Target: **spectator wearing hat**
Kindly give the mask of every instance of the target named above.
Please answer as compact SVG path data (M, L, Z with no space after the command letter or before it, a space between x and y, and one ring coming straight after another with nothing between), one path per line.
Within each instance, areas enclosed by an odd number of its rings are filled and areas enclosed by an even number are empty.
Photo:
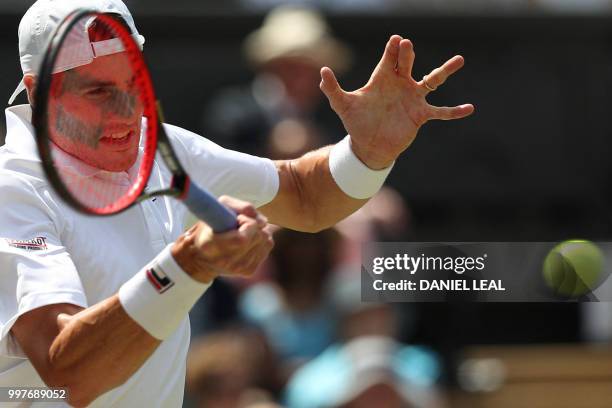
M204 127L209 135L221 143L256 154L278 159L294 158L312 149L331 142L329 132L314 123L321 123L320 116L328 110L319 86L320 78L319 71L324 66L328 66L338 73L346 72L351 62L351 53L345 45L333 36L323 17L316 12L308 9L292 7L281 7L272 11L265 19L262 27L250 34L243 44L244 55L255 71L255 76L252 82L246 85L222 90L206 110L204 116Z

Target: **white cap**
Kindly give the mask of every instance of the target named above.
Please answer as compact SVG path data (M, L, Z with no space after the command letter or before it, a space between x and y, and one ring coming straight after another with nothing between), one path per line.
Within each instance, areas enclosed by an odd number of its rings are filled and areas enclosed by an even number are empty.
M57 27L69 14L78 9L88 9L104 13L114 13L120 15L129 26L136 40L142 48L145 38L139 35L132 16L125 4L120 0L38 0L30 7L21 20L18 31L20 60L21 67L24 74L30 73L37 74L43 59L48 44ZM70 40L71 53L63 49L58 60L60 65L53 71L58 72L91 63L96 56L106 55L123 50L111 40L99 42L91 46L88 38L75 38L74 42ZM26 88L22 79L7 104L12 104L17 96Z

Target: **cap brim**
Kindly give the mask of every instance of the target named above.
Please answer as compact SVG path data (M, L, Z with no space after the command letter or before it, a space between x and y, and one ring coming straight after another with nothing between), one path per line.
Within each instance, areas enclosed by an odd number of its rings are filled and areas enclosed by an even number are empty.
M26 88L23 79L22 79L8 101L8 105L12 105L19 94L25 90Z
M145 42L145 37L139 34L137 35L135 35L135 39L138 44L139 45L141 50L143 49Z

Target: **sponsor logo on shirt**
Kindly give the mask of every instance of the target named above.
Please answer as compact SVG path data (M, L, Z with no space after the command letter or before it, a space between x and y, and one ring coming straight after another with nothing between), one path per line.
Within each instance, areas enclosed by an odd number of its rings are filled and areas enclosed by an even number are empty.
M157 291L161 294L171 288L175 284L158 266L150 268L146 272L147 278Z
M46 237L37 237L30 240L18 240L10 239L6 238L5 240L9 246L15 248L28 250L32 251L47 250Z

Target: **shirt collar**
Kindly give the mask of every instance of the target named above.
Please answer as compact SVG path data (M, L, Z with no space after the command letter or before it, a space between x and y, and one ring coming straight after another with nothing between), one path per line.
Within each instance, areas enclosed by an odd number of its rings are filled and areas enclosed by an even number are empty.
M80 178L94 178L107 181L116 184L128 186L130 185L130 176L132 173L132 167L129 172L124 171L120 172L109 172L90 165L67 153L52 143L51 148L54 162L61 176L67 176L71 175Z
M32 111L30 105L19 105L7 108L5 112L7 127L7 131L5 143L8 148L23 157L32 160L40 162L34 134L34 130L31 124Z

